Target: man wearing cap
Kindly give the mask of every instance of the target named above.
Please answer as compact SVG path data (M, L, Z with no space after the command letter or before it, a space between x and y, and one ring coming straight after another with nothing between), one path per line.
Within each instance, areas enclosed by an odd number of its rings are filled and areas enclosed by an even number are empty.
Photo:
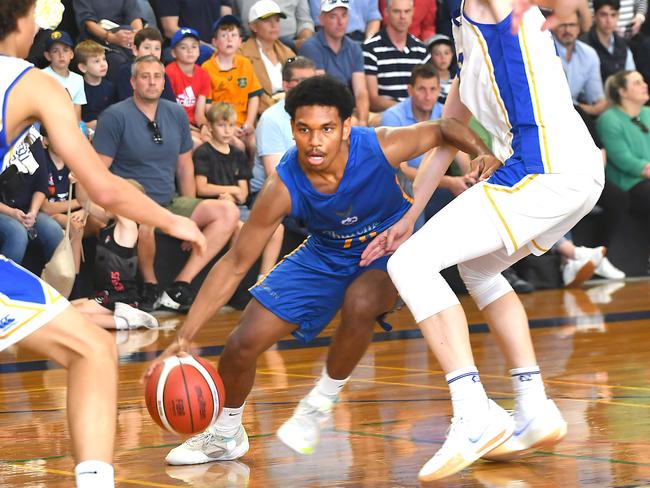
M239 53L251 61L256 75L264 91L261 96L258 112L260 115L269 107L274 104L284 96L282 77L282 67L287 60L295 57L294 51L282 43L279 39L279 31L280 20L287 17L274 0L258 0L249 11L249 25L252 35L240 48Z
M74 56L73 48L74 44L69 34L64 31L55 30L46 38L44 55L50 65L42 70L54 78L59 81L68 92L74 105L78 120L81 120L81 106L87 103L86 95L85 95L83 78L78 74L70 71L69 66Z
M412 69L415 65L428 62L430 58L425 46L420 40L409 34L408 30L413 18L413 0L389 0L385 9L386 26L376 35L363 44L365 79L367 84L370 101L370 110L377 112L381 112L409 96L407 89Z
M318 74L328 74L351 87L355 100L355 125L367 125L369 105L368 93L364 77L363 54L358 44L348 38L346 34L349 18L349 0L321 0L320 19L322 28L311 38L304 42L298 51L300 55L311 59L315 62Z
M171 87L177 101L185 110L193 130L192 136L196 143L200 142L199 131L201 127L207 124L206 113L206 102L211 94L210 78L206 71L196 65L199 54L199 33L194 29L182 26L173 36L171 42L172 54L175 60L166 66L165 71L170 81Z

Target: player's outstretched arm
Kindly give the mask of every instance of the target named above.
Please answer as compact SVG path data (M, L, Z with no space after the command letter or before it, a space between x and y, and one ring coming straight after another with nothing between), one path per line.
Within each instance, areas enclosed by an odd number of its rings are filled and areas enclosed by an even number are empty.
M36 69L30 69L19 81L8 97L7 109L17 116L11 118L22 123L9 128L9 134L17 134L23 128L37 121L41 122L46 128L53 148L59 154L86 189L92 200L99 205L115 214L143 223L158 227L165 232L182 240L192 242L198 252L202 252L206 247L205 239L195 224L187 218L176 216L161 207L122 179L110 173L90 144L79 130L75 113L68 94L57 81Z
M521 24L524 15L532 6L536 6L553 11L552 15L548 17L543 25L542 29L552 29L564 22L584 4L586 0L490 0L493 11L505 3L511 2L512 6L512 27L513 33L517 33Z
M248 219L244 224L235 242L230 249L212 268L202 285L182 327L178 332L176 340L164 351L162 355L149 365L144 375L143 379L150 375L158 363L171 356L188 352L191 340L201 328L232 296L249 269L258 258L282 220L291 210L291 200L288 190L277 174L273 173L262 188Z

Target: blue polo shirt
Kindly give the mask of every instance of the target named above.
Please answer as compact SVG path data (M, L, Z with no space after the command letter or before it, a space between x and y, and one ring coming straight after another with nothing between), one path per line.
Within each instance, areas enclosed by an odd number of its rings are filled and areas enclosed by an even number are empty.
M410 125L417 123L413 113L411 96L387 109L383 114L381 121L381 125L385 126L400 127ZM430 120L436 120L442 118L443 109L443 105L438 102L434 106L431 113ZM408 161L409 166L418 168L424 155L421 155Z
M569 62L566 58L566 48L555 39L556 48L561 60L569 85L574 104L583 103L592 104L605 98L601 76L600 65L600 60L596 51L589 45L581 41L577 40Z
M326 41L322 29L314 35L305 41L304 41L299 50L299 55L307 57L313 60L317 69L322 69L328 74L351 87L352 74L358 72L364 73L364 62L363 55L360 45L346 37L343 38L340 51L336 53L330 48Z

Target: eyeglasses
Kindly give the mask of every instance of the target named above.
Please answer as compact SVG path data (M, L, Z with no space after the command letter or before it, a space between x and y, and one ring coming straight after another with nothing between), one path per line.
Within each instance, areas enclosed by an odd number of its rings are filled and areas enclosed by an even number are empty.
M288 58L285 62L285 66L286 65L290 64L296 61L297 57L296 56Z
M576 23L562 23L564 24L560 24L556 27L559 29L571 29L578 28L580 24Z
M147 124L148 129L152 132L152 140L155 144L159 145L163 144L163 141L159 126L158 125L156 121L149 121L148 126Z
M649 133L650 131L648 127L642 122L639 116L635 117L631 117L631 122L635 125L645 134Z

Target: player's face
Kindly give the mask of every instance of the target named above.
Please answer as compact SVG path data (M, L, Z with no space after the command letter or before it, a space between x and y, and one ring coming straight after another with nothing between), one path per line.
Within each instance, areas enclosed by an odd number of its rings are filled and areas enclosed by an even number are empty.
M185 37L174 47L172 51L175 59L181 63L186 64L195 64L199 56L199 41L193 37Z
M453 57L453 53L451 48L448 44L444 43L438 43L433 46L431 53L431 62L436 69L440 72L448 71L451 65Z
M439 79L435 77L427 79L419 77L416 78L414 86L408 86L409 95L411 96L413 105L419 110L425 112L431 112L436 103L440 93L440 86Z
M386 10L386 21L395 31L403 33L407 32L413 18L413 0L391 0L390 6Z
M74 52L70 46L59 43L56 43L52 45L47 53L46 57L51 64L53 69L63 70L67 69L74 56Z
M608 5L605 5L596 12L594 16L594 21L596 25L597 30L606 35L612 34L616 29L618 21L619 16L619 12Z
M648 86L645 82L642 75L638 72L635 71L626 76L626 87L623 89L621 94L623 99L627 100L640 106L644 105L649 99L648 90Z
M302 166L311 171L325 171L341 156L341 149L343 144L349 137L351 122L349 118L345 121L341 121L337 108L332 106L312 105L300 107L296 110L295 117L292 123L292 130L298 153L298 159Z
M223 144L227 144L231 142L234 136L237 126L236 121L236 117L231 118L233 119L227 120L219 120L210 124L213 136L216 141Z
M337 7L329 12L321 13L320 18L321 24L324 31L327 35L335 39L342 39L346 32L349 18L348 9L344 7Z
M155 101L159 99L163 91L165 82L164 75L164 70L161 64L157 62L145 62L139 64L135 77L130 80L136 97L146 101Z
M250 24L250 27L257 37L263 41L270 42L274 42L279 38L280 28L280 15L272 15L271 17L259 20Z
M145 39L138 48L134 48L134 52L137 57L148 55L152 55L160 59L161 55L162 48L160 42L156 40Z
M91 76L96 77L100 77L102 78L106 75L108 67L107 61L105 55L101 54L103 55L92 56L88 58L85 64L80 63L80 66L83 66L85 68L85 72Z
M239 33L239 29L232 25L232 28L224 29L219 29L215 34L213 41L213 43L219 53L227 55L234 55L241 44L241 37Z
M564 46L571 46L575 43L580 32L580 27L577 15L574 14L568 18L566 22L558 25L553 32L558 42Z

